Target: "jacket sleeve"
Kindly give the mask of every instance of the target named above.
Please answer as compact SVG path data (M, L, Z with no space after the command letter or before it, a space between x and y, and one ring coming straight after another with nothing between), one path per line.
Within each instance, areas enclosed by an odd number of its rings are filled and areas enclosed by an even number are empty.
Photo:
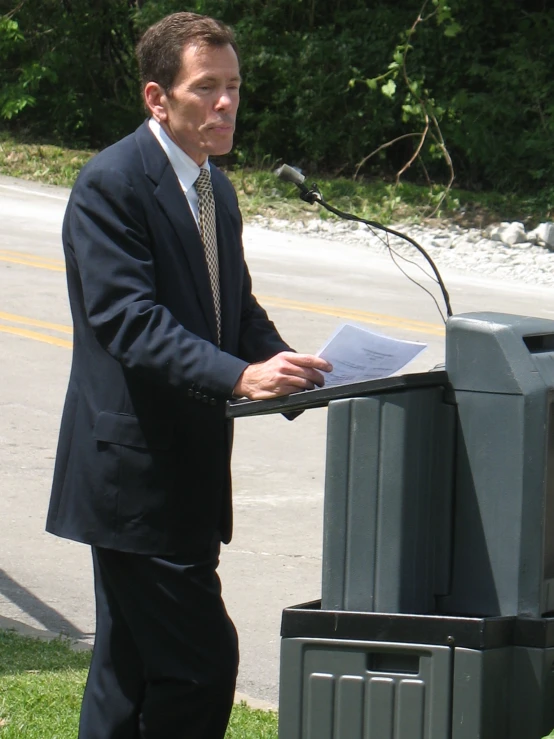
M200 338L183 327L165 306L157 302L154 259L143 206L132 185L118 169L104 167L86 167L75 185L68 206L64 223L64 239L69 281L72 271L80 285L86 318L101 346L128 370L146 375L153 381L184 390L194 385L205 387L222 396L231 397L233 389L247 362L220 350L210 342Z

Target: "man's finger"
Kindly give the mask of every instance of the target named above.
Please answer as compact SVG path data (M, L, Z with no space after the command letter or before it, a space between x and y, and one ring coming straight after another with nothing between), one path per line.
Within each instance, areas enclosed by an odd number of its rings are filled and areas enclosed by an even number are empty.
M281 383L276 388L279 393L287 393L294 392L305 389L312 389L316 383L312 380L308 378L295 375L290 375Z
M302 371L301 375L300 373L295 376L301 377L308 382L311 382L313 385L322 386L325 384L324 374L316 370L307 368Z
M332 365L324 359L314 355L293 353L289 352L284 352L281 356L294 365L301 367L307 367L312 368L326 372L332 371Z

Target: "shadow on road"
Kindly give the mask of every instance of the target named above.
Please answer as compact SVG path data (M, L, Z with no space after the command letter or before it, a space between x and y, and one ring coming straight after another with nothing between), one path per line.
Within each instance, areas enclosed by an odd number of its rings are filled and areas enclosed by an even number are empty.
M49 631L62 634L75 639L84 639L90 636L80 630L71 622L53 608L45 603L7 574L4 570L0 569L0 594L38 622Z

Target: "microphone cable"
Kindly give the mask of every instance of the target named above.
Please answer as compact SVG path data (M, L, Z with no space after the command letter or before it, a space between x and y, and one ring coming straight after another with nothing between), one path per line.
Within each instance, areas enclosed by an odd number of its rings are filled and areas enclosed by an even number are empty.
M382 236L374 229L368 226L371 233L383 243L395 265L406 278L421 289L428 294L435 304L443 322L446 324L446 320L437 300L433 293L404 270L403 266L397 262L397 258L411 264L422 272L429 279L439 286L439 282L435 276L426 271L422 265L409 258L395 250L391 245L389 235Z
M299 171L288 165L284 164L276 170L275 174L282 180L294 183L300 191L299 195L301 199L310 204L316 203L323 207L330 212L345 220L363 223L383 242L388 249L395 264L405 276L430 295L433 299L444 322L444 317L433 294L403 270L393 257L393 253L398 257L414 264L439 285L446 308L447 318L453 315L448 292L436 265L424 248L409 236L381 224L375 221L371 221L337 209L325 200L316 182L309 188L304 184L305 178ZM394 251L390 245L389 239L391 235L406 241L418 250L428 262L434 274L434 278L430 275L419 265ZM382 231L388 235L384 238L374 231Z

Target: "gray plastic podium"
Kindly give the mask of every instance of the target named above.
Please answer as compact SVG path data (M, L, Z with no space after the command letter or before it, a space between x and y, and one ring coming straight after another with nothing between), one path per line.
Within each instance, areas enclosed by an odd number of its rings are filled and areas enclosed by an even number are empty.
M328 404L321 602L292 607L283 612L279 739L542 739L554 726L554 526L554 321L501 314L484 313L455 316L447 322L445 371L402 376L350 386L317 390L271 401L232 404L228 412L235 417L259 413L292 412Z

